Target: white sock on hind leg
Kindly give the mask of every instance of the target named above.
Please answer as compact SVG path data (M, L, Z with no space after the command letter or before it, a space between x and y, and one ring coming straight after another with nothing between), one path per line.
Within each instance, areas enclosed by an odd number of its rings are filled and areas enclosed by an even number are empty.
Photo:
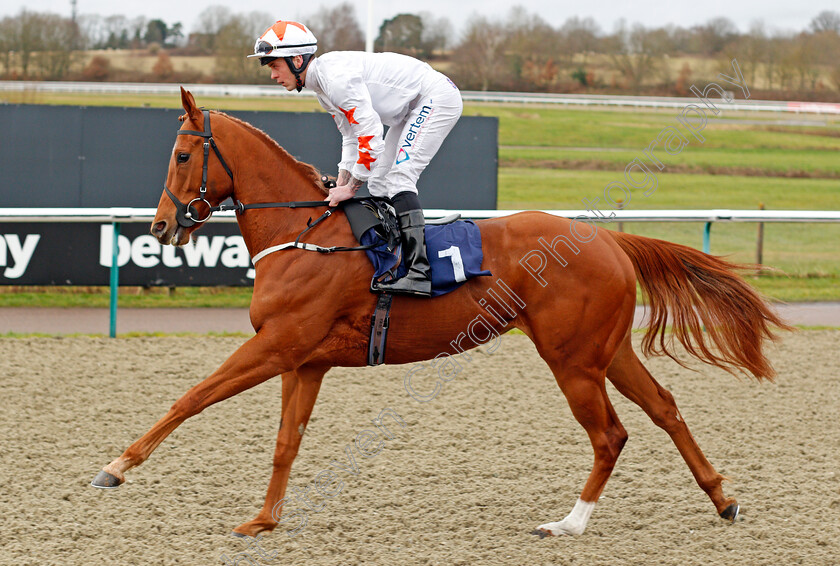
M579 498L576 503L573 509L562 521L544 524L539 526L538 530L544 531L556 536L559 535L579 535L583 533L595 506L595 502L586 502Z

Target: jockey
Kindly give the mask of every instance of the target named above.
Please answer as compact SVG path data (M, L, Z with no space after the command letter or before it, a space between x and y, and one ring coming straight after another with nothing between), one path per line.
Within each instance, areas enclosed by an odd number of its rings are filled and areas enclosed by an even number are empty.
M424 216L417 192L417 180L461 115L463 105L459 90L452 81L425 63L411 57L394 53L330 52L314 59L318 41L309 29L297 22L277 21L256 40L254 56L271 69L271 78L288 90L307 88L313 90L320 103L333 117L343 138L337 185L329 191L330 207L352 197L365 181L371 195L390 198L397 213L402 231L403 256L408 270L406 276L395 281L377 284L375 291L426 296L431 293L431 278L424 237ZM384 125L389 128L383 139Z

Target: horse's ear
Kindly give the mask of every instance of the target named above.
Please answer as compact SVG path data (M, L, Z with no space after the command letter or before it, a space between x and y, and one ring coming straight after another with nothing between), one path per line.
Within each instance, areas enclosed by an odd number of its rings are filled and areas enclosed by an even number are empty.
M196 123L201 116L201 112L196 103L193 95L182 87L180 87L182 104L189 118L190 118Z

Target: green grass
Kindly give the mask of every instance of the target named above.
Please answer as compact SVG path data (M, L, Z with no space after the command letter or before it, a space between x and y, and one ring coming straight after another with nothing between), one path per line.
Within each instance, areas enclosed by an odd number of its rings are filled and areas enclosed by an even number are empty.
M218 307L247 308L250 304L252 287L179 287L174 294L169 294L167 289L158 289L144 290L136 288L121 288L118 300L119 307L134 308L161 307L178 308L205 307ZM110 303L109 288L103 287L67 288L37 287L14 292L0 293L0 307L44 307L65 308L78 307L107 308Z
M840 209L840 187L837 180L695 175L659 173L657 177L658 187L650 197L645 197L642 191L634 191L626 209L724 208L756 210L761 201L770 209ZM763 263L784 271L791 278L775 278L771 283L759 278L756 285L770 296L787 301L840 300L840 224L796 223L766 223L764 227ZM603 189L608 183L623 179L623 172L609 172L508 168L500 171L499 209L583 209L582 199L603 198ZM757 225L753 223L713 223L710 253L726 256L737 263L754 263L756 259ZM702 248L703 222L656 223L623 223L624 231L676 242L698 248ZM617 223L609 223L606 228L617 229Z
M840 287L840 277L812 277L790 278L782 276L763 276L759 277L747 277L747 281L764 295L774 300L785 302L833 302L838 300L837 288Z
M763 264L778 269L793 278L840 277L840 252L831 248L831 242L840 242L840 225L784 224L764 224ZM757 226L753 224L733 223L714 223L711 230L710 252L715 255L725 256L728 260L738 263L756 263ZM683 244L700 249L702 245L703 223L624 223L624 231Z
M812 177L840 178L840 159L836 150L794 150L782 148L762 149L729 149L686 146L678 155L672 156L660 150L653 154L664 166L663 172L690 172L696 174L743 174L755 176ZM568 148L545 147L541 148L501 147L498 153L502 167L534 168L552 168L623 171L626 166L637 158L651 168L655 167L650 159L640 150L581 151Z
M626 148L640 152L648 147L666 127L676 127L689 141L688 147L752 149L786 148L798 150L815 149L840 150L840 121L833 117L827 127L795 126L781 128L772 122L780 117L774 116L764 125L746 125L731 122L742 119L744 114L718 119L710 119L701 135L705 138L702 143L690 134L677 120L679 109L645 112L618 110L581 110L561 108L485 105L466 105L464 115L498 116L500 120L499 137L500 145L599 148ZM757 116L751 115L748 119L755 120Z
M633 196L626 206L635 209L690 209L733 208L756 209L761 202L769 209L807 210L811 209L840 210L840 184L837 180L823 179L795 179L772 177L655 173L657 188L650 197L645 197L642 191L633 191ZM584 208L581 199L603 198L604 187L615 181L624 181L623 171L587 171L552 169L504 168L499 170L499 208L508 209L534 208L541 209L569 209Z

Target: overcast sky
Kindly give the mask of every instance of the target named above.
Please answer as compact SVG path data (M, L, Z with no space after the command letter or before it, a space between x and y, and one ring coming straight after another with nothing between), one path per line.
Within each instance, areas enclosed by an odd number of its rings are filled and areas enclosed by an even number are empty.
M540 15L554 27L559 27L569 16L591 17L608 33L621 18L629 24L639 23L651 28L671 24L686 27L703 23L715 17L728 17L744 33L753 21L763 20L769 31L776 30L800 31L805 29L813 17L823 10L840 11L838 0L808 0L804 1L778 0L635 0L600 0L593 2L562 0L522 0L518 2L530 13ZM273 19L302 19L322 6L331 7L341 4L343 0L316 0L308 2L286 2L268 3L263 0L209 0L205 2L173 2L169 0L144 0L140 2L114 2L110 0L77 0L77 13L82 14L98 14L104 16L119 14L129 17L144 16L150 19L161 19L170 25L180 21L187 32L193 31L197 16L206 7L214 4L228 6L235 14L257 11L271 14ZM401 13L429 12L438 17L448 17L457 32L462 31L465 23L473 15L479 13L492 19L502 19L517 0L423 0L413 3L373 0L373 19L375 30L385 20ZM71 14L71 0L41 0L34 5L28 0L3 0L0 4L0 16L15 15L24 7L32 11L57 13L66 16ZM356 9L357 18L364 31L367 19L367 0L351 0Z

